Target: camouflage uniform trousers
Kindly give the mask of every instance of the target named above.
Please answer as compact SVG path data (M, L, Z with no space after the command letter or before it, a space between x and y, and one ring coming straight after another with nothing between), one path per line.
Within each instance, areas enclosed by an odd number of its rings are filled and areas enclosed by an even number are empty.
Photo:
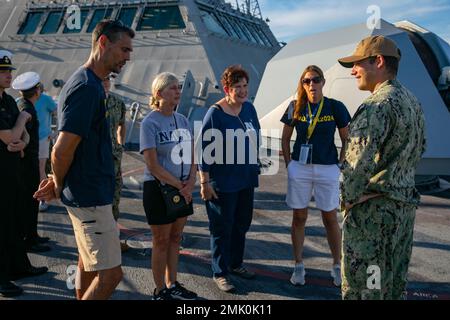
M113 208L113 215L115 220L117 221L119 217L120 212L119 207L122 188L123 182L122 178L121 165L122 156L122 152L123 151L114 153L114 161L115 183L115 188L113 202L112 206Z
M369 200L350 209L343 222L342 269L342 299L347 300L383 300L388 299L397 300L406 298L407 273L412 251L414 226L416 206L414 205L388 199L384 197ZM378 266L380 275L378 285L373 281L375 274L369 266Z

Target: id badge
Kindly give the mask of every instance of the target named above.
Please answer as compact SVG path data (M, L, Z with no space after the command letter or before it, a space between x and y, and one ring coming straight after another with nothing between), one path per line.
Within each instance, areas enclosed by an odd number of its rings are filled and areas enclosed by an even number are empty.
M301 147L299 161L300 164L308 164L312 162L311 160L312 158L312 151L313 145L311 144L302 144Z

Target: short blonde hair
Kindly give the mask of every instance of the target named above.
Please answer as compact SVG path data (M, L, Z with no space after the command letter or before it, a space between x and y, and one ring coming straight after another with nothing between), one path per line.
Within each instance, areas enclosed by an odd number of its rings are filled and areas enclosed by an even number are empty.
M168 72L164 72L157 75L154 80L153 80L151 89L152 95L150 98L150 107L153 109L158 109L160 105L160 102L158 98L158 92L162 91L163 90L170 85L175 82L178 82L178 79L176 75L172 73Z

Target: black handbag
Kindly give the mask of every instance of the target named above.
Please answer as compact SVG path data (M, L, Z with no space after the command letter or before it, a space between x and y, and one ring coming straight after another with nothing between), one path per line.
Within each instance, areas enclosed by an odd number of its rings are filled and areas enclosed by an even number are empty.
M183 216L185 216L190 209L190 204L187 203L184 198L180 193L178 189L170 185L166 184L165 185L159 184L160 190L161 190L161 194L164 200L166 208L166 214L171 218L177 218Z
M171 218L177 218L182 216L186 216L186 215L191 209L191 204L188 204L185 199L180 193L178 189L168 184L161 184L159 180L155 178L161 191L161 194L165 204L166 208L166 214ZM184 165L182 160L181 165L181 176L180 180L184 179L183 178L183 167ZM174 114L174 118L176 129L178 129L177 122ZM181 143L181 135L178 142ZM181 153L181 159L183 159L183 155Z

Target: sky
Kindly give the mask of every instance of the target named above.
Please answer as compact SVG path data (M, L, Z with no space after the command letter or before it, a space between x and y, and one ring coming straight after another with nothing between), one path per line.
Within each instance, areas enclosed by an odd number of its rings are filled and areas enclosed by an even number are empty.
M270 18L269 26L279 41L287 42L300 37L354 24L365 23L374 12L367 13L368 7L372 5L379 6L381 18L392 23L403 20L409 20L441 37L450 43L450 0L333 0L258 0L264 18Z

